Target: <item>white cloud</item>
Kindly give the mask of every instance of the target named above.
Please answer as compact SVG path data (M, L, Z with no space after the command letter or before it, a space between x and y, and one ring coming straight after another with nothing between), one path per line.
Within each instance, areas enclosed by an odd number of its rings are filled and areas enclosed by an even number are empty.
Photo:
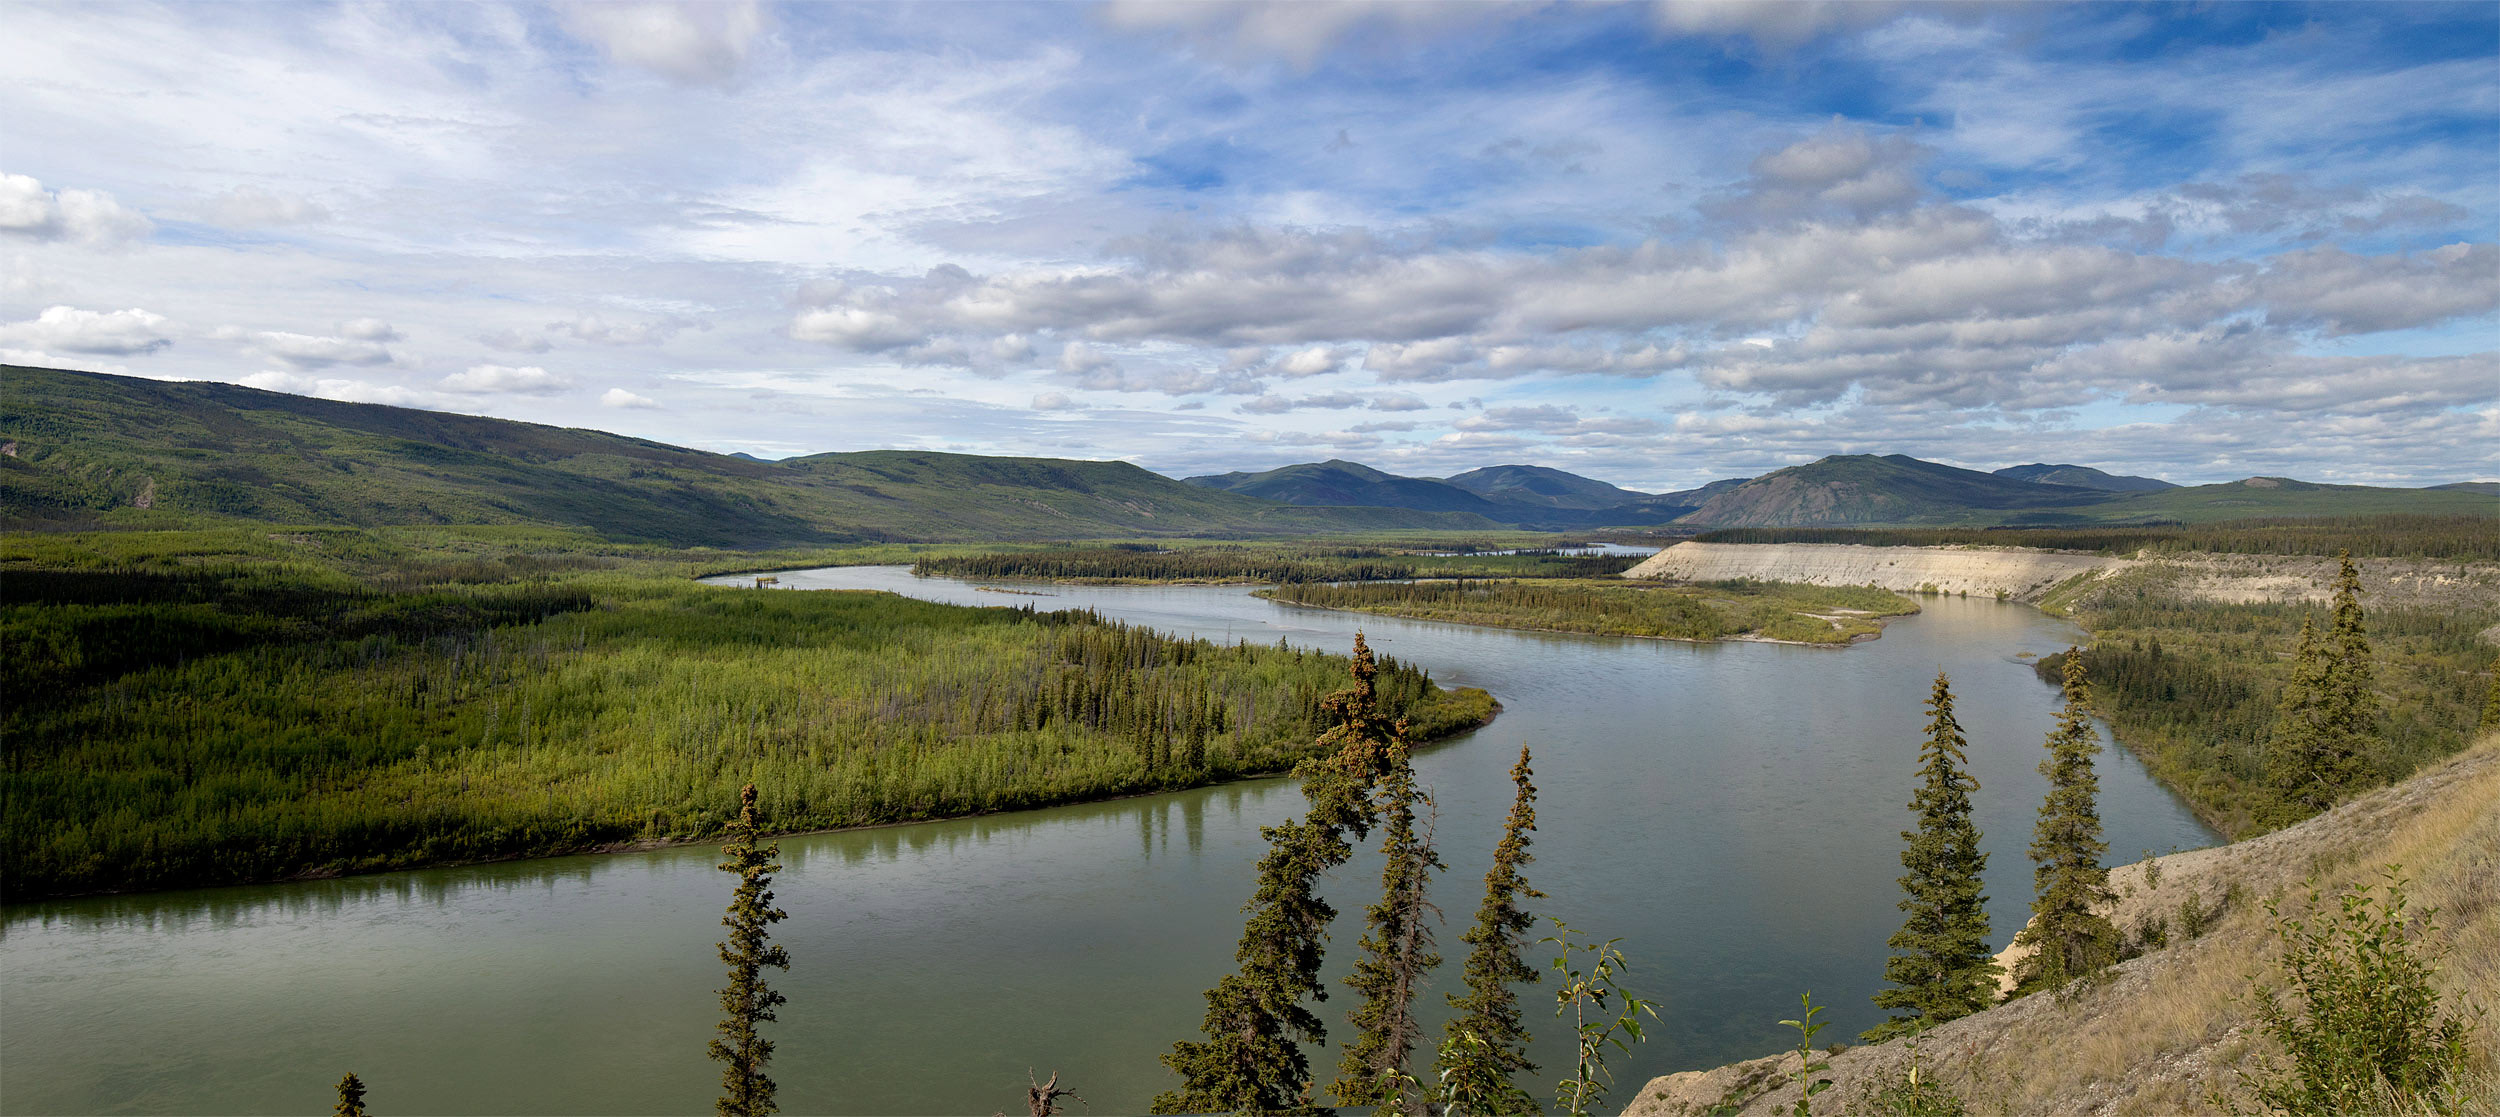
M473 394L500 393L545 394L562 391L573 386L569 379L535 366L514 367L482 363L445 378L441 383L446 390Z
M236 186L211 199L201 212L211 223L230 228L250 228L304 224L325 221L330 217L328 210L316 202L303 197L276 193L254 186Z
M610 388L601 395L599 402L605 407L627 409L655 409L660 406L655 400L622 388Z
M1058 392L1046 392L1035 395L1031 402L1031 409L1038 411L1059 411L1076 409L1078 405L1066 394Z
M232 326L221 328L211 335L221 340L245 342L254 351L299 370L312 370L342 365L371 367L395 363L396 356L382 343L345 337L310 335L287 331L251 331Z
M39 180L27 175L0 173L0 233L41 241L65 240L97 246L110 246L146 238L154 229L151 221L119 203L107 193L85 190L48 191Z
M865 352L884 351L922 343L927 333L906 325L893 315L846 307L808 310L796 315L790 326L790 334L798 340L830 344Z
M544 353L553 349L553 344L543 336L520 329L509 328L478 335L476 340L492 348L512 352L532 354Z
M403 335L390 322L377 318L366 317L348 320L339 324L338 331L342 337L354 340L381 343L403 340Z
M688 323L674 318L650 322L628 322L611 320L596 314L583 314L547 323L547 330L587 343L617 346L653 345L668 340Z
M29 346L35 349L76 353L129 356L154 353L173 344L165 317L139 308L100 312L53 305L31 320L0 326L0 341Z
M567 28L600 47L614 60L647 69L686 84L721 85L735 78L770 23L764 9L754 0L713 0L709 2L591 2L584 0L565 7Z

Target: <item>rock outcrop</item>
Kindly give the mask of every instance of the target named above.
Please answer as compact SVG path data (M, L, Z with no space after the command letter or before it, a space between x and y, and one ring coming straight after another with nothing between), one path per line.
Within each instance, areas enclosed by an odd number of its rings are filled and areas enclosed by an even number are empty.
M1886 547L1849 544L1720 544L1688 542L1668 547L1625 573L1625 577L1702 582L1747 579L1833 586L1870 584L1895 591L1974 595L2035 602L2060 583L2080 575L2099 576L2129 566L2133 560L2071 552L1975 547Z

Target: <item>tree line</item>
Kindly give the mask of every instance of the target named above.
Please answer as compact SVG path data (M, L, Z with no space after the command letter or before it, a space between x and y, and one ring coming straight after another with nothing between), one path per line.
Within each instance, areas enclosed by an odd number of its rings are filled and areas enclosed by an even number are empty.
M2132 554L2139 551L2331 556L2343 552L2365 557L2500 561L2500 536L2492 516L2405 513L2397 514L2295 517L2256 517L2201 524L2169 523L2066 527L1950 527L1918 528L1764 527L1718 529L1694 536L1695 541L1719 543L1808 543L1898 546L1993 545Z
M1371 548L1316 549L1228 546L1153 548L1141 546L928 557L914 562L914 574L957 577L1078 581L1221 581L1289 584L1374 581L1491 575L1565 578L1602 577L1620 573L1640 561L1640 555L1577 555L1534 549L1502 554L1416 555Z

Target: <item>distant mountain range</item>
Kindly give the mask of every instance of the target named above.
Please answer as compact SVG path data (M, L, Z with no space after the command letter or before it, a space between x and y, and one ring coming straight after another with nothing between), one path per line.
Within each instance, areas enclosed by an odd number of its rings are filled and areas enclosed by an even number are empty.
M1482 516L1391 507L1302 507L1188 485L1127 463L893 451L824 454L768 462L578 429L299 396L207 382L176 382L0 365L0 524L11 528L176 526L233 521L294 525L517 524L582 529L616 540L731 547L911 539L957 540L1304 534L1397 528L1481 530L1498 526Z
M1849 455L1674 493L1646 494L1543 466L1498 464L1445 478L1403 477L1346 460L1175 480L1126 463L893 451L824 454L773 461L716 454L587 430L289 395L217 383L176 382L0 365L0 527L21 528L177 526L229 522L304 525L518 524L587 530L612 539L729 547L909 539L954 540L1276 535L1395 530L1478 531L1506 527L1564 530L1663 525L1685 528L1888 524L2039 525L2396 512L2500 515L2500 484L2464 482L2417 490L2324 485L2272 477L2191 488L2074 465L2031 464L1985 473L1899 456Z
M2040 525L2158 521L2202 521L2272 515L2363 514L2385 512L2500 514L2500 486L2472 481L2421 489L2325 485L2280 478L2253 478L2221 485L2184 487L2156 478L2116 475L2082 465L2035 463L1982 473L1899 455L1841 455L1751 478L1717 481L1696 490L1647 495L1551 468L1520 465L1493 466L1442 479L1401 477L1343 460L1185 479L1191 484L1311 506L1346 500L1473 513L1514 526L1569 530L1593 527L1669 525L1694 528L1903 524L1968 525Z

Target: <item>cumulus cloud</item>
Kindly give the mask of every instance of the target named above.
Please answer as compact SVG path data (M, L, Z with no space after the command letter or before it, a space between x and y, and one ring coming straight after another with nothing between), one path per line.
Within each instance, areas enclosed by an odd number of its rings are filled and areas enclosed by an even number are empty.
M605 407L623 409L655 409L660 406L656 401L650 398L622 388L610 388L601 395L599 402Z
M862 352L879 352L920 344L927 338L927 332L907 325L894 315L850 307L833 307L803 311L794 318L790 326L790 335L799 340L822 343Z
M1078 405L1066 394L1058 392L1046 392L1035 395L1031 402L1031 409L1038 411L1059 411L1077 409Z
M313 335L287 331L254 331L228 326L215 331L212 336L220 340L245 342L251 350L298 370L314 370L341 365L372 367L395 363L396 357L383 343L346 337Z
M46 351L123 356L150 354L174 344L165 317L139 308L102 312L53 305L31 320L0 326L0 341Z
M2330 246L2273 258L2255 284L2269 321L2318 327L2333 335L2404 329L2500 310L2500 245L2459 243L2420 253L2361 257Z
M74 189L51 191L34 177L18 174L0 174L0 234L41 241L70 241L96 246L112 246L145 238L154 230L151 221L102 192Z
M532 394L548 394L569 389L573 385L569 379L535 366L518 367L489 364L481 364L444 378L441 384L446 390L472 394L505 393Z
M318 377L283 371L265 371L242 377L237 383L258 389L339 401L444 411L477 411L477 404L454 397L393 384L375 384L355 379Z
M492 348L511 352L531 354L545 353L553 349L553 343L541 334L519 329L509 328L478 335L476 340Z
M1387 34L1409 39L1486 21L1515 18L1533 11L1533 5L1489 2L1439 3L1410 0L1339 0L1329 3L1279 3L1272 0L1115 0L1104 9L1104 19L1117 29L1181 32L1219 56L1247 60L1278 55L1301 67L1310 67L1326 51L1346 37L1367 33Z
M1342 410L1363 406L1366 402L1365 397L1347 392L1328 392L1292 398L1269 394L1246 401L1237 407L1239 411L1252 414L1278 414L1305 409L1328 410Z
M377 318L366 317L354 319L340 323L338 329L339 335L345 338L362 341L384 343L403 340L403 334L387 321Z
M573 33L599 46L612 60L649 70L683 84L724 85L736 78L770 23L765 10L754 0L686 0L682 2L577 2L565 8L565 24Z

